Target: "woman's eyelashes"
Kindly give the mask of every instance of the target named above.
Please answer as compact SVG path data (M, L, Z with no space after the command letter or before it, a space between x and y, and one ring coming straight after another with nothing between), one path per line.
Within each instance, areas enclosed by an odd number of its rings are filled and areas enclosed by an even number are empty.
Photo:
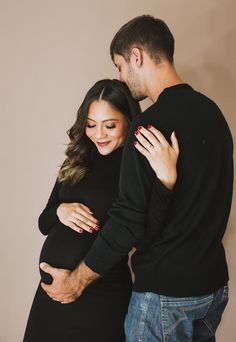
M86 124L86 127L89 128L94 128L96 126L94 125Z
M112 129L116 128L116 125L112 125L106 126L108 125L104 126L108 129ZM85 126L88 128L92 128L96 127L96 125L92 125L88 124Z

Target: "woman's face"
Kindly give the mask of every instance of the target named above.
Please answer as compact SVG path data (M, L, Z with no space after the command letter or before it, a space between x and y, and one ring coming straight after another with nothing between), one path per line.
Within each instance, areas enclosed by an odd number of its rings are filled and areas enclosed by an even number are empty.
M128 122L126 116L116 109L108 102L103 100L93 101L89 108L85 132L88 137L96 146L100 154L105 155L109 154L120 146L124 144L128 128Z

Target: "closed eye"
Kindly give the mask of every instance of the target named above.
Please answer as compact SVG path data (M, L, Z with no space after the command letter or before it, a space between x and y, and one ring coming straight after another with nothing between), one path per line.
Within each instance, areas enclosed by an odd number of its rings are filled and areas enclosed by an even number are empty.
M87 124L86 126L87 128L91 128L95 127L95 125L91 125Z

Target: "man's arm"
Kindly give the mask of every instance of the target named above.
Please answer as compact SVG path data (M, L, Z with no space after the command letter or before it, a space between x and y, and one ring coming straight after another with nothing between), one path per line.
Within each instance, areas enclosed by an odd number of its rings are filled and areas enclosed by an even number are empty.
M102 275L115 265L123 256L128 254L131 249L144 236L147 217L147 212L152 186L156 176L147 159L134 147L134 143L137 139L135 133L138 129L137 124L133 124L130 130L128 138L123 153L120 176L119 193L118 197L114 200L113 207L108 211L110 218L102 229L93 245L86 255L84 261L87 266L97 273Z
M171 138L172 146L168 143L163 135L153 127L148 130L142 127L140 130L141 135L136 136L136 138L139 142L135 146L140 153L145 156L156 174L155 181L152 186L151 196L149 199L149 206L148 215L154 225L155 225L153 234L158 234L158 230L163 224L165 217L171 198L172 194L171 190L176 181L176 167L179 151L178 142L174 134L172 133ZM64 303L68 303L80 296L84 288L95 279L99 277L98 273L91 270L83 261L72 273L67 270L63 270L55 269L46 264L42 265L43 270L51 274L54 279L53 285L49 285L42 284L43 288L51 297ZM150 239L145 237L142 241L141 248L149 244ZM151 148L148 148L151 142ZM156 139L153 139L155 135Z
M162 225L167 209L168 198L173 194L169 190L176 181L176 164L179 152L178 147L178 142L173 132L171 136L172 147L167 141L161 132L151 126L147 129L133 124L124 152L121 169L120 184L120 190L119 195L109 213L111 217L103 229L84 259L86 265L97 273L103 274L120 260L120 258L128 253L133 246L143 238L146 228L147 217L150 199L151 194L156 196L151 202L156 211L157 222ZM160 181L154 183L156 176ZM160 193L159 199L155 194ZM146 145L147 149L141 148ZM154 193L151 189L155 187ZM137 142L134 148L134 143ZM157 198L158 200L154 203Z
M151 168L146 158L135 149L134 144L137 125L134 121L131 127L126 144L124 148L121 166L120 183L120 189L118 198L114 202L113 208L109 210L110 218L98 235L93 245L82 263L72 272L56 269L56 274L49 265L44 264L40 267L46 272L51 274L54 280L51 285L42 284L43 289L54 299L68 303L74 300L75 294L79 295L83 292L84 287L104 273L114 265L125 255L127 255L130 250L141 237L144 234L148 203L151 190L155 177L155 173ZM68 296L65 293L67 290Z

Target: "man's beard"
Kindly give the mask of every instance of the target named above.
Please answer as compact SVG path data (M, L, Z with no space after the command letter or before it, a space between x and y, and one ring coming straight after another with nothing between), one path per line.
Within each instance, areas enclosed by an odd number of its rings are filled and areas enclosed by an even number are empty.
M129 69L128 78L126 83L131 93L133 98L138 101L141 101L148 97L146 96L148 95L143 94L141 91L140 87L138 86L138 82L134 80L137 80L137 77L135 77L133 72L132 69Z
M147 96L134 94L131 92L133 98L137 101L141 101L147 98Z

